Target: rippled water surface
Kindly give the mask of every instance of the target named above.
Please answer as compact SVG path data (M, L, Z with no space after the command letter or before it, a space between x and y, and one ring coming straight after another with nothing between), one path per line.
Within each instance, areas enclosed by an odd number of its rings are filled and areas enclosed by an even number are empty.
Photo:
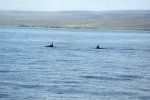
M21 28L11 27L0 27L0 100L150 100L150 31L123 31L105 30L86 30L64 29ZM47 48L44 46L51 44L53 41L55 48ZM103 49L95 49L98 43Z

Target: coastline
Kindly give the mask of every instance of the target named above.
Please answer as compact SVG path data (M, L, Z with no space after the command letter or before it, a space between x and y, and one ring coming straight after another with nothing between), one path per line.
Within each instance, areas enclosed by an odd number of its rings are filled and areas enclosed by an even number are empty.
M150 10L145 10L139 11L133 10L130 10L126 11L107 11L103 12L99 11L96 12L92 11L75 11L55 12L39 12L19 11L0 11L0 26L9 26L13 27L13 26L17 27L40 28L62 29L87 29L110 30L143 30L150 31Z
M88 27L69 27L55 26L57 27L53 26L52 27L44 26L32 26L26 25L28 26L24 25L0 25L0 28L7 27L5 28L9 27L13 27L24 28L31 28L38 29L42 28L47 29L67 29L82 30L115 30L113 31L117 30L115 31L119 30L132 31L138 31L136 30L141 31L150 31L150 27L149 29L144 29L140 28L142 29L138 28L118 28L120 27L116 28L112 28L108 27L104 28Z

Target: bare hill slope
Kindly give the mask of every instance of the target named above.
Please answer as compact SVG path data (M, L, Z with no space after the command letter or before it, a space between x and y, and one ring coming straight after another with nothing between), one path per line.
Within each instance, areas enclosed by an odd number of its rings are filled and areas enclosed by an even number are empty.
M39 27L43 27L68 28L99 28L118 29L150 29L150 10L129 10L125 11L71 11L53 12L38 12L20 11L0 11L0 25L3 26L26 26Z

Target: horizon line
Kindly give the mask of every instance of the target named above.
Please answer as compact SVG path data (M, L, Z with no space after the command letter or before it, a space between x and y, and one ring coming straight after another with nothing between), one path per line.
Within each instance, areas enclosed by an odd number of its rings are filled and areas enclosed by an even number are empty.
M67 10L53 11L43 11L29 10L0 10L1 11L15 11L22 12L20 11L25 12L105 12L118 11L150 11L150 9L141 9L143 10L139 9L130 9L126 10Z

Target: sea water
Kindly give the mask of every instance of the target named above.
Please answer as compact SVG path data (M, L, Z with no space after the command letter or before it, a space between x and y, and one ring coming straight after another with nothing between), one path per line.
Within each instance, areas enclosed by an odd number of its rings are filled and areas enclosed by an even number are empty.
M150 31L132 30L111 30L77 29L55 29L33 28L5 27L0 27L0 100L150 100ZM50 43L54 43L54 48L47 48L44 46L52 44ZM97 44L104 49L96 49Z

